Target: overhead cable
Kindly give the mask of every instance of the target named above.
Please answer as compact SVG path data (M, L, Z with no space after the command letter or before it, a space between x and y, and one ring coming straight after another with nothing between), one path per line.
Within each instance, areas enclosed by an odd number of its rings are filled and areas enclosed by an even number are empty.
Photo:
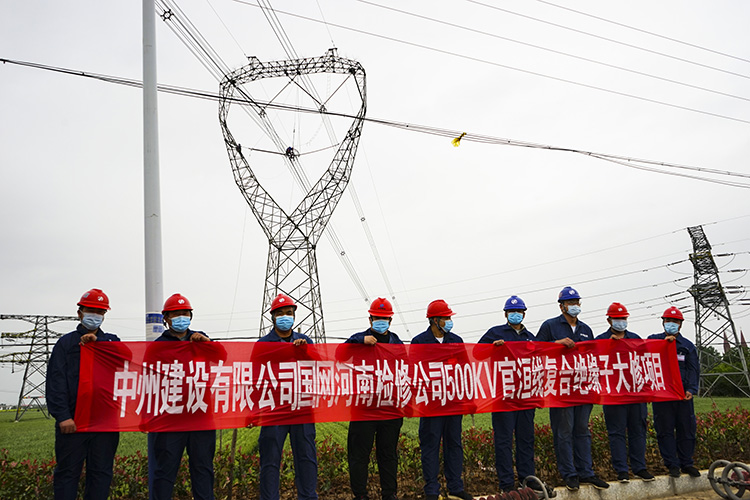
M487 144L502 145L573 153L596 158L624 166L663 174L680 176L702 181L742 188L750 188L750 184L703 177L658 169L649 165L679 170L683 170L732 177L750 178L750 174L739 172L691 166L646 159L640 159L618 155L561 147L478 134L403 122L399 122L382 119L364 117L365 121L395 128L444 137L454 137L464 133L463 140ZM0 62L13 64L89 78L134 87L141 87L142 83L137 80L91 73L1 58ZM221 96L212 92L158 84L157 90L168 93L218 101ZM322 113L315 109L254 100L249 102L243 98L235 98L233 102L252 106L265 105L272 108L299 112ZM333 116L354 118L353 115L328 111L322 112Z
M660 34L615 21L574 9L544 0L537 0L540 2L557 8L562 9L595 19L632 30L677 43L695 48L741 61L750 63L750 60L720 51L716 50Z
M687 59L675 56L665 53L631 44L581 30L522 14L493 5L481 2L477 0L467 0L468 2L488 8L553 26L570 31L610 42L638 50L676 60L689 64L713 70L743 78L750 79L750 76L726 70Z
M750 102L750 98L724 92L652 74L597 60L530 43L503 36L496 33L484 31L454 23L403 10L365 0L357 0L358 2L406 15L466 31L522 45L544 51L580 60L610 68L682 86L690 88Z
M660 105L738 122L750 124L750 120L738 118L658 100L580 82L520 68L472 56L435 47L375 33L334 23L322 21L311 17L276 9L276 12L312 22L329 25L337 28L399 43L450 56L503 68L586 88ZM243 0L234 0L235 2L254 7L261 8L256 4Z

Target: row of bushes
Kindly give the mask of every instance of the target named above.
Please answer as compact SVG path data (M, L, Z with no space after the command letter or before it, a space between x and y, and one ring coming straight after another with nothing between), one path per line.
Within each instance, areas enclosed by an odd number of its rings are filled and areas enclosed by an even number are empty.
M714 460L723 459L750 462L750 410L738 408L722 412L716 410L697 416L698 433L695 458L698 468L706 469ZM0 498L11 498L19 500L52 498L52 475L55 464L54 460L13 459L6 450L0 450ZM217 499L228 499L230 488L234 499L253 499L258 497L259 461L257 451L248 454L241 449L236 450L234 460L230 459L230 447L224 447L215 457L215 490ZM494 467L494 452L492 431L472 428L464 432L464 477L467 491L477 494L487 494L496 491L497 483ZM346 449L328 436L318 442L319 481L318 488L322 498L335 499L350 499ZM147 499L147 457L138 451L135 455L117 456L110 499ZM399 496L403 499L422 498L421 461L418 440L401 436L399 455ZM552 434L548 425L536 425L536 460L537 475L552 485L563 484L556 470ZM594 469L597 474L608 480L615 480L615 475L611 468L607 433L603 417L599 415L591 418ZM290 451L284 451L281 475L281 499L296 499L292 456ZM649 421L647 444L647 464L653 473L666 473L660 459L653 427ZM192 499L186 458L179 471L174 494L175 499ZM371 499L380 497L374 461L371 465Z

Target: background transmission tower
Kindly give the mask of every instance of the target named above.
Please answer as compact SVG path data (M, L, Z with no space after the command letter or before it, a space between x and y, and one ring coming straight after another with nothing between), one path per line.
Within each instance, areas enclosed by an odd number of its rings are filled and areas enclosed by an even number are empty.
M293 297L297 303L297 324L302 326L302 331L317 342L326 342L316 256L316 245L349 181L366 113L366 89L364 69L358 62L338 57L334 48L321 57L269 62L263 63L253 57L248 65L226 75L220 85L221 98L219 116L225 142L235 181L267 236L269 247L260 330L261 336L273 324L267 312L274 297L281 292ZM242 148L229 130L227 120L230 104L238 101L249 104L258 115L265 116L265 108L251 98L242 88L245 83L267 78L288 78L292 84L308 75L323 73L346 75L354 80L361 102L361 106L327 169L291 214L287 214L261 185L242 152ZM285 156L294 163L298 160L293 148L288 148ZM320 112L326 112L325 103L315 100Z
M13 352L0 354L0 364L11 363L25 366L24 376L19 395L15 421L19 421L29 408L37 407L49 418L46 406L45 387L47 368L51 350L55 342L62 334L51 330L48 325L62 321L79 321L78 317L72 316L16 315L0 315L1 320L19 320L31 323L34 327L29 331L17 333L1 333L4 348L21 349Z
M689 255L694 268L694 284L689 290L695 301L696 344L701 368L701 395L710 395L721 380L726 380L746 397L750 397L750 378L744 349L741 345L729 308L729 303L719 277L719 272L714 260L709 243L701 225L687 228L693 243L693 253ZM727 345L730 355L721 356L715 346ZM720 373L712 373L718 366L722 364Z

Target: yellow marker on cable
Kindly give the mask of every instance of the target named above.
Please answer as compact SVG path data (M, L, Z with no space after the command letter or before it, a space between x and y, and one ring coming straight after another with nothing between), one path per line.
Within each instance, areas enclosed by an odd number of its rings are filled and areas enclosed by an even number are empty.
M452 143L454 147L458 147L460 144L461 139L467 134L464 132L458 137L453 139L452 142Z

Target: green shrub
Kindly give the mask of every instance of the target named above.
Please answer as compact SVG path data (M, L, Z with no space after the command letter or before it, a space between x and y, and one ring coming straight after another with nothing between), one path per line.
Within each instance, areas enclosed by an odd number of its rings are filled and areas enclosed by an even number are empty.
M697 415L696 465L704 470L717 458L750 463L750 409L737 408L724 411L714 410ZM52 498L52 476L55 460L16 459L4 448L0 453L0 499L31 500ZM239 445L232 461L229 446L225 445L215 455L215 488L217 500L227 499L231 483L233 499L246 500L258 498L259 484L259 460L257 446L250 446L249 452ZM467 491L477 494L493 493L497 487L492 429L468 428L463 433L464 455L464 477ZM339 436L328 435L318 440L319 479L318 490L322 498L337 500L351 499L346 450ZM110 498L114 500L147 500L147 456L139 451L129 455L116 457ZM419 441L402 433L399 443L399 497L405 500L421 498L423 485ZM536 424L535 429L535 465L538 476L554 486L562 483L557 471L552 435L549 425ZM608 481L614 480L616 476L611 466L608 437L603 415L597 414L591 417L592 451L595 472ZM296 498L292 451L287 448L282 455L281 476L281 498L287 500ZM667 470L662 466L652 422L648 422L646 465L656 474L664 474ZM177 500L192 499L187 461L184 459L179 470L173 498ZM379 479L373 453L370 468L369 494L373 498L379 497Z

